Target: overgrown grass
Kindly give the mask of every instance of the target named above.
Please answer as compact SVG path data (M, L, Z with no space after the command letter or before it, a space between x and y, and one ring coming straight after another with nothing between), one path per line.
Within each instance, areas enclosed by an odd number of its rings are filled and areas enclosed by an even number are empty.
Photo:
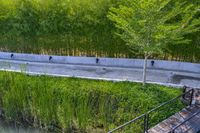
M0 107L4 109L6 120L24 121L32 124L37 127L42 127L46 129L51 129L53 124L60 128L64 132L71 132L75 130L79 132L94 132L94 129L100 129L103 131L107 131L142 114L158 105L179 95L183 92L179 89L172 88L155 85L148 85L144 88L141 84L126 82L114 82L90 80L71 78L64 78L41 76L30 76L23 74L7 72L0 72ZM176 112L184 106L178 101L175 105L170 106L170 108L174 107L173 110L163 110L162 114L165 118ZM155 117L158 113L152 118L153 122L163 119L163 117Z

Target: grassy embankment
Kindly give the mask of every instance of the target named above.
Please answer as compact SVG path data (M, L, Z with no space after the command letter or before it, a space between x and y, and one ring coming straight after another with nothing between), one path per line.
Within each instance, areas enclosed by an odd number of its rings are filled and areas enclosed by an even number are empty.
M113 82L89 80L72 78L58 78L43 76L38 77L32 76L28 76L24 74L5 72L0 72L0 108L3 108L5 113L5 119L13 121L23 121L37 127L42 127L45 129L53 129L52 125L56 125L60 130L67 132L71 132L75 130L79 132L94 132L94 129L100 129L106 131L134 118L162 103L175 97L181 94L181 90L155 85L148 85L144 88L139 84L127 82ZM152 116L151 122L157 123L156 122L165 118L182 108L184 106L179 102L165 107L160 113L156 112ZM140 127L140 126L131 125L134 129L136 133Z

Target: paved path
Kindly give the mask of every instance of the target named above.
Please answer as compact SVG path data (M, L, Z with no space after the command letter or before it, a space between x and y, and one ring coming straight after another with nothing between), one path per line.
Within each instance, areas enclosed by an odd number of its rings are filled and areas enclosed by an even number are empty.
M174 133L196 133L200 131L200 90L196 89L194 95L193 105L187 107L174 115L163 121L154 127L150 129L148 133L171 133L169 132L177 126L180 125L175 131L174 129ZM188 120L186 123L182 124L181 123L185 121ZM196 115L193 117L191 116ZM189 119L190 118L192 119Z
M94 65L89 65L67 64L61 64L49 63L35 62L31 62L15 60L8 60L0 59L0 70L5 70L21 72L21 71L25 71L30 74L41 74L57 76L71 77L75 77L93 79L111 80L114 81L128 81L141 82L142 80L142 69L140 68L134 68L114 67L110 67ZM147 81L150 83L164 84L166 85L181 86L186 85L191 87L200 88L200 73L192 73L188 72L180 71L160 70L150 69L147 72Z

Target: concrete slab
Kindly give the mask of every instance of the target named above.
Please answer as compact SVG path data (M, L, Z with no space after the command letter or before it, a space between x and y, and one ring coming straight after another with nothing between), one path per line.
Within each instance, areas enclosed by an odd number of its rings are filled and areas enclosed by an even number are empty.
M142 80L142 60L138 59L120 59L104 58L100 58L99 63L96 63L94 57L80 57L58 56L52 56L52 58L49 62L49 55L43 55L23 54L13 53L13 57L11 57L12 53L0 52L0 70L3 70L19 72L23 71L30 74L49 75L54 76L73 77L104 80L118 81L122 81L141 82ZM159 84L168 86L181 87L185 85L191 87L200 88L200 71L200 64L184 63L179 62L159 61L155 61L155 66L148 66L147 75L147 82L150 83ZM192 69L184 71L187 67Z

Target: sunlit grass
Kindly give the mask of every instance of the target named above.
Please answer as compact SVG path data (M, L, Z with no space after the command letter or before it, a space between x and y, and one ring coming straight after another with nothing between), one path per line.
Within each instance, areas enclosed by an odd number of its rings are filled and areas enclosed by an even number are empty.
M52 125L57 125L61 130L66 131L76 130L87 131L99 128L102 130L106 131L134 118L162 103L173 98L182 93L181 89L177 89L155 85L148 85L144 88L141 84L126 82L114 82L91 80L72 78L58 78L43 76L28 76L24 74L20 74L7 72L0 72L0 107L4 109L6 119L20 121L28 121L37 127L42 127L50 130ZM163 119L163 115L167 117L177 111L184 106L179 102L177 102L176 106L173 106L174 110L165 110L158 116L162 115L162 118L157 117L153 119L154 122Z

